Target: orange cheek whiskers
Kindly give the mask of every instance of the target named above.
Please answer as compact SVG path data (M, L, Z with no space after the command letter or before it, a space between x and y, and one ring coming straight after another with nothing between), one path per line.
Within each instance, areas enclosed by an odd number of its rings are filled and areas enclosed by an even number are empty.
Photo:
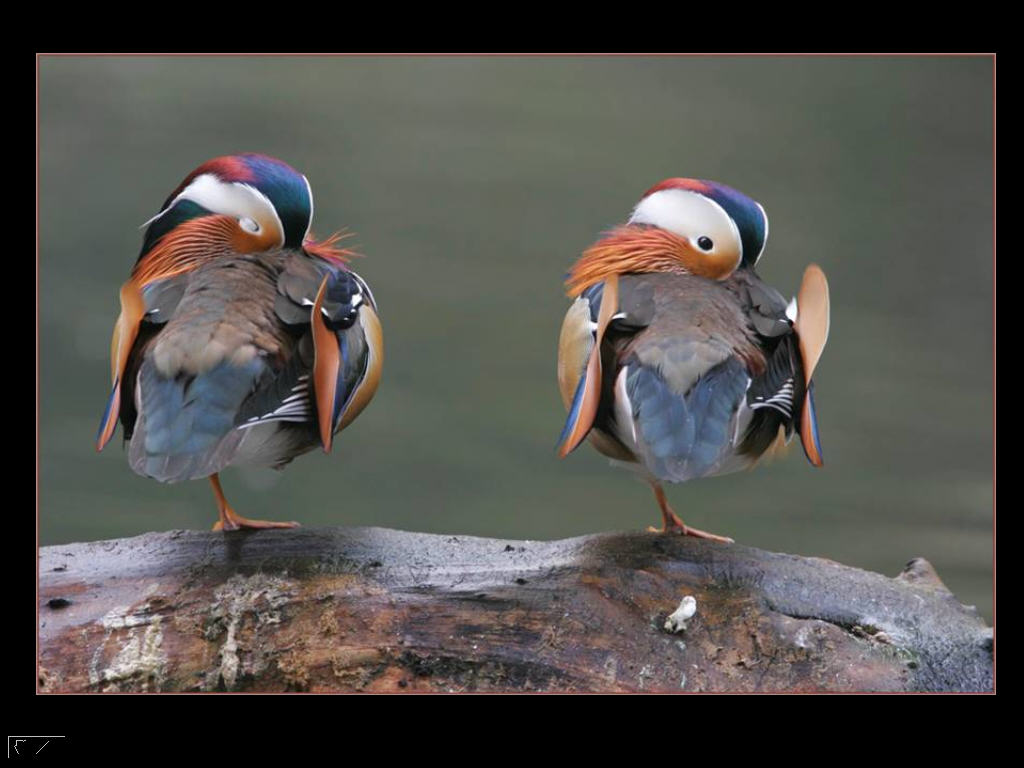
M681 272L716 279L726 278L737 267L737 259L696 252L685 239L667 230L656 227L627 225L615 229L585 251L571 269L566 283L568 296L574 297L591 285L602 281L612 274L663 272Z
M215 215L191 220L183 223L161 238L153 248L137 263L130 277L140 288L158 280L191 271L205 261L218 255L231 245L238 230L237 221L229 216Z

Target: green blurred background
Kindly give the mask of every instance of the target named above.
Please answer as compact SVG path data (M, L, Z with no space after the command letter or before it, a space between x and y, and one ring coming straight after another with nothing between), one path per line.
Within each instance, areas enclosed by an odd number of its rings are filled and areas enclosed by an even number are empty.
M233 469L223 476L228 497L244 515L322 525L373 525L423 531L535 539L644 527L660 519L649 489L586 446L560 462L553 450L564 416L555 381L556 341L567 303L560 283L571 261L604 229L623 221L645 188L677 174L723 181L762 202L771 219L771 234L759 274L789 296L809 261L823 266L832 288L832 332L815 379L826 467L809 467L796 440L785 458L750 472L670 487L669 498L687 522L762 548L824 557L893 575L914 555L929 558L958 597L991 619L993 512L993 60L982 57L43 57L39 66L40 541L43 545L179 528L209 529L216 514L207 482L161 485L131 473L119 436L98 456L92 442L109 391L109 336L118 311L117 293L142 244L139 228L187 173L212 156L252 150L280 157L308 176L315 194L317 234L350 227L364 256L353 265L371 284L380 306L386 345L385 375L374 402L338 440L333 454L310 453L281 472Z

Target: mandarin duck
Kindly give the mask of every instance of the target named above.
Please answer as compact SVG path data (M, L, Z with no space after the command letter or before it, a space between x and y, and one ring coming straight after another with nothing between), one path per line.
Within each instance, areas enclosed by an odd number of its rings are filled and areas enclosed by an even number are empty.
M561 395L568 414L559 442L558 454L564 458L586 438L614 463L637 469L651 485L662 514L662 531L732 542L730 538L687 527L668 505L662 482L678 483L749 468L798 433L808 460L815 466L823 465L814 405L812 375L826 342L829 325L829 294L824 273L815 265L807 266L798 295L788 306L781 294L760 280L754 269L764 250L769 224L763 207L745 195L720 183L672 177L652 187L635 207L627 223L607 233L579 257L566 278L567 294L573 300L561 328L557 370Z
M284 162L254 153L212 159L190 173L146 224L141 253L120 292L121 313L115 325L111 347L112 389L97 437L98 451L109 442L120 419L133 471L165 483L209 477L220 517L213 530L294 527L297 523L249 520L236 513L225 499L218 475L228 465L245 464L282 468L297 456L319 446L329 453L334 436L365 408L378 387L382 363L382 334L374 299L367 283L345 264L349 252L337 247L338 234L320 242L309 235L314 202L308 180Z

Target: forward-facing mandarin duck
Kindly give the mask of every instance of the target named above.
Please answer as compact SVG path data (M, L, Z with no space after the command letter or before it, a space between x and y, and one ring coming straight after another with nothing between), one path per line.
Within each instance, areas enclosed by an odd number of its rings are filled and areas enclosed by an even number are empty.
M611 231L582 254L567 276L567 293L574 301L564 319L559 342L558 380L568 417L558 444L562 458L588 437L599 452L639 470L652 486L663 517L662 530L725 541L733 540L686 526L668 504L662 485L747 469L798 431L809 462L822 466L811 377L827 339L829 323L828 286L823 272L813 263L806 269L798 297L788 306L780 293L761 281L753 269L764 251L769 224L762 205L722 183L673 177L652 187L635 207L628 223Z
M377 390L383 358L382 335L374 298L366 283L344 263L347 252L336 247L337 236L318 243L309 235L314 203L308 180L284 162L256 153L211 159L189 174L147 224L140 256L120 292L121 311L111 343L113 389L96 439L99 451L110 441L119 418L129 447L129 463L135 472L167 483L209 476L220 515L214 529L295 527L296 523L249 520L235 513L224 497L217 474L231 464L250 464L280 468L317 445L329 452L333 437L361 412Z

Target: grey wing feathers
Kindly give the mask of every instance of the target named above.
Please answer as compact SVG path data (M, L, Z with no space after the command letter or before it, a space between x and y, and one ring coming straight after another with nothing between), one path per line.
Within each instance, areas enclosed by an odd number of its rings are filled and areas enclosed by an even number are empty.
M239 413L236 423L239 429L248 429L273 422L313 425L317 422L316 402L312 374L315 354L311 336L308 332L312 307L324 277L328 277L327 291L322 307L327 325L337 334L341 364L337 397L346 402L367 371L369 350L362 329L356 321L359 307L364 304L375 307L372 295L363 280L353 272L328 265L318 260L294 258L287 264L278 281L278 295L275 301L275 312L282 322L301 333L295 352L282 370L265 376Z
M143 298L145 306L144 322L163 324L172 318L187 286L188 274L183 274L154 282L146 286L143 290Z
M762 337L773 338L791 333L791 324L786 315L787 304L781 293L743 269L742 274L737 274L730 287L740 296L741 302L745 307L747 317L756 332Z
M760 280L756 275L745 270L737 274L731 286L739 297L751 326L760 338L759 342L765 357L765 369L754 377L747 394L746 405L750 410L741 443L738 449L739 453L753 457L761 455L777 439L781 427L787 440L792 436L806 392L802 362L797 338L793 330L793 325L787 314L787 303L778 291Z
M309 313L324 277L329 276L328 291L323 304L324 312L331 327L335 329L351 325L361 304L367 303L376 310L376 305L367 284L355 272L309 258L294 258L289 261L278 280L278 294L275 300L275 312L282 321L289 325L308 325L310 321Z
M310 382L310 371L313 361L313 346L309 335L302 336L292 356L280 371L267 371L255 390L238 411L234 425L243 429L274 421L295 422L308 422L313 420L312 389Z
M764 372L753 380L747 393L746 404L752 412L738 452L752 456L760 456L777 437L780 427L784 429L787 440L792 436L806 392L803 370L796 335L791 333L780 338L772 352L767 355L767 364Z

